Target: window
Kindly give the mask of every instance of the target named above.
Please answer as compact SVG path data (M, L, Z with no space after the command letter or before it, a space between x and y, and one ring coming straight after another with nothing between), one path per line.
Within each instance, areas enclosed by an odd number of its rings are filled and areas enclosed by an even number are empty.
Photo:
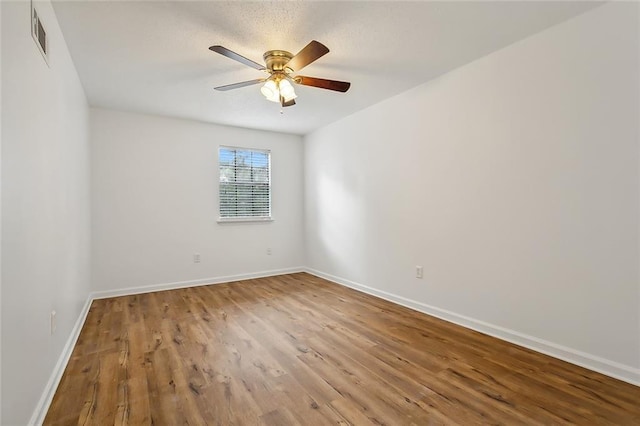
M271 220L270 159L270 151L230 147L219 147L219 189L220 221L257 220Z

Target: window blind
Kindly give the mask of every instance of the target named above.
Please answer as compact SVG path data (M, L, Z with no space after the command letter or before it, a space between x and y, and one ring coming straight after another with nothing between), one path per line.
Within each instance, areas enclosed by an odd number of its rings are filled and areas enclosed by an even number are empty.
M219 147L219 185L220 219L271 219L270 158L270 151L228 147Z

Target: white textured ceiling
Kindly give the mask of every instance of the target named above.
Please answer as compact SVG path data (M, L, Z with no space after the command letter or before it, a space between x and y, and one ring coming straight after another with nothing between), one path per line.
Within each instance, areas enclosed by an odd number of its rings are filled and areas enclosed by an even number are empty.
M281 2L91 1L53 1L54 9L91 105L110 108L184 118L243 127L303 134L399 93L596 6L594 2L513 1L429 2ZM212 87L263 77L263 73L208 50L208 46L220 44L261 64L263 52L273 49L287 50L294 54L314 38L329 47L330 53L304 69L300 74L352 82L351 89L345 94L297 85L298 103L281 114L279 105L265 100L258 85L225 92L214 91Z

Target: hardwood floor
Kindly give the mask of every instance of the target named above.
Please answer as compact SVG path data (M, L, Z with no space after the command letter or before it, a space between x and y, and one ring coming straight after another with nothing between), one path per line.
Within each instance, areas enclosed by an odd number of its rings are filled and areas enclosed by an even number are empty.
M640 424L640 388L340 286L304 273L100 300L94 302L46 418L46 425L109 425L113 424L196 425L326 425L545 424Z

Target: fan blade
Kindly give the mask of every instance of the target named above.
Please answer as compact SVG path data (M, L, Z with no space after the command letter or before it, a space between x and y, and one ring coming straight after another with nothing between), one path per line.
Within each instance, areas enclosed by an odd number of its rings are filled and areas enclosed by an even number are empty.
M292 106L296 104L295 99L290 99L289 101L285 101L284 97L282 96L280 96L280 102L282 107L287 107Z
M313 40L292 58L285 66L293 71L298 71L315 61L329 52L328 48L322 44L314 40Z
M349 90L351 83L339 81L323 79L319 78L303 76L295 76L294 81L298 84L310 86L341 92L345 92Z
M254 79L256 80L251 80L228 85L220 86L213 88L216 90L222 91L226 91L235 89L260 83L266 80L264 79Z
M267 69L264 66L257 63L228 49L222 46L216 45L208 48L212 51L220 54L250 67L254 68L258 70L263 70Z

